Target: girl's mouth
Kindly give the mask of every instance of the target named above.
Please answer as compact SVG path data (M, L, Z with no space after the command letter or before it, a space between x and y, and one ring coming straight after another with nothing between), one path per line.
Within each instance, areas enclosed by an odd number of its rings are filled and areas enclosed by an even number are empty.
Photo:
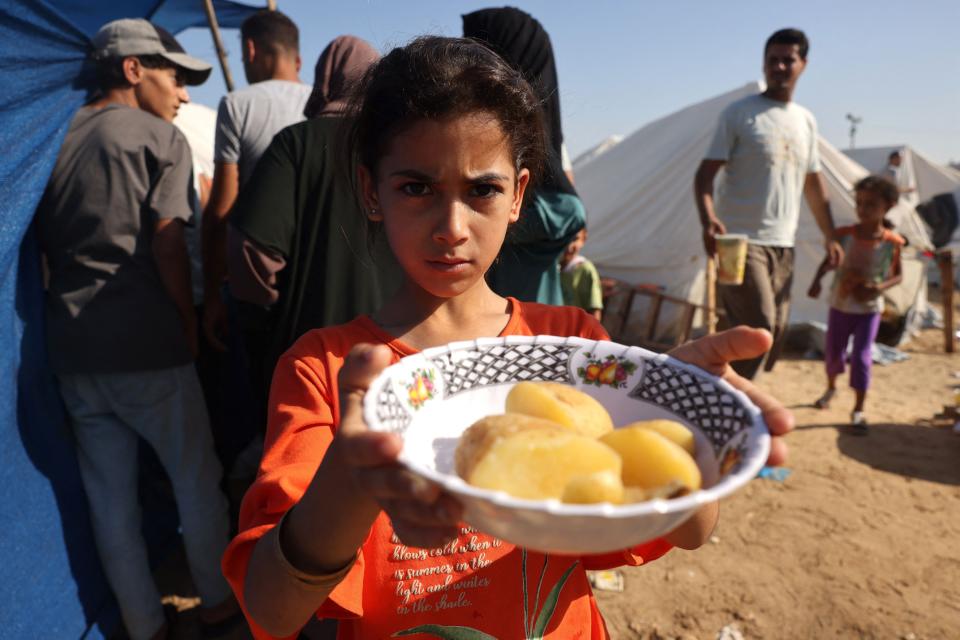
M427 263L432 269L446 273L456 273L465 270L470 264L469 260L457 258L445 258L447 257L434 260L428 260Z

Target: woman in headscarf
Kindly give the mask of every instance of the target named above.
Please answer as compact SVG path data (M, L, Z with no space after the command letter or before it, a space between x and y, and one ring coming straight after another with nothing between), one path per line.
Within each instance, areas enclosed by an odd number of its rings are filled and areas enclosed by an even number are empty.
M504 7L476 11L463 16L464 37L472 38L484 43L521 72L535 90L543 105L545 127L548 133L548 164L543 181L536 188L515 229L510 233L498 259L488 273L488 282L498 294L524 300L552 304L563 304L558 261L568 245L585 224L585 210L564 167L564 152L557 73L550 38L536 18L516 8Z
M314 328L344 323L361 314L374 311L396 283L399 271L384 241L368 243L364 216L357 202L351 180L351 168L344 163L339 130L346 117L351 87L380 56L365 40L352 36L339 36L328 45L317 61L313 91L303 112L308 119L280 131L265 152L239 198L231 216L228 249L229 282L232 294L242 300L271 307L264 366L268 379L278 358L303 333Z

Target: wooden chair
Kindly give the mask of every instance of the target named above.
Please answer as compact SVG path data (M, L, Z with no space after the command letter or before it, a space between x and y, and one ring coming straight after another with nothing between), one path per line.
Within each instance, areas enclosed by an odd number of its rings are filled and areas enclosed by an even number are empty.
M705 306L664 293L659 286L650 284L631 285L615 279L607 278L602 280L604 299L603 324L613 340L625 344L640 346L658 352L666 351L689 340L693 330L693 324L697 310L706 311ZM677 306L681 308L678 332L671 341L665 340L658 336L658 324L665 306ZM630 317L639 295L650 300L644 321L639 331L631 330L629 326Z

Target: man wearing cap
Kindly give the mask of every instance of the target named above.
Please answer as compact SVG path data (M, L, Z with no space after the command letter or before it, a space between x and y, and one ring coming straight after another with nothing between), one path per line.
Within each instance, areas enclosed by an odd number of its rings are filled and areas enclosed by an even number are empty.
M189 568L203 602L202 621L212 626L232 618L237 608L218 566L229 534L227 503L219 488L221 469L215 455L204 402L192 362L197 348L197 325L191 297L190 274L183 228L191 216L191 154L184 136L171 123L180 105L189 100L184 84L199 85L210 75L211 65L188 55L170 34L145 20L125 19L108 23L94 36L92 56L98 70L99 94L73 118L36 216L40 242L49 267L47 330L49 355L72 426L96 543L106 575L131 638L163 638L168 627L147 560L137 496L138 441L141 437L155 450L170 479L176 496Z

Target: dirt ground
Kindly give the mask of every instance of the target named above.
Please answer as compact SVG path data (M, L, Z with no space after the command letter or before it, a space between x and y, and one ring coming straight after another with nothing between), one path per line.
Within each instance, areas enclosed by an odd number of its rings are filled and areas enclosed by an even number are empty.
M960 386L960 354L945 355L942 331L928 330L903 348L911 359L875 369L866 409L870 425L868 436L853 435L846 426L854 400L852 390L842 388L828 410L816 410L811 404L824 390L822 363L794 356L782 361L758 383L795 412L797 430L788 437L790 475L782 482L759 478L721 504L720 523L710 544L694 552L674 551L648 566L624 570L625 591L596 593L613 639L714 639L725 626L739 631L744 638L820 638L937 639L960 638L960 435L951 431L953 421L936 417L953 399L953 386Z
M797 430L787 438L791 451L786 481L758 479L722 503L720 523L711 542L695 552L674 551L648 566L624 570L625 588L622 593L598 591L596 595L613 638L651 640L684 639L713 640L726 627L728 640L736 640L735 630L748 639L866 638L908 640L960 638L960 434L951 433L952 421L937 416L953 399L953 386L960 386L960 354L944 354L942 331L927 330L905 347L910 360L874 369L874 380L866 408L870 426L868 436L853 435L846 426L853 403L853 392L843 387L828 410L817 410L810 405L825 387L821 362L788 355L759 383L795 411ZM190 593L189 579L174 560L158 576L165 593ZM182 639L199 637L193 610L197 600L174 600L184 610L174 636ZM250 637L238 628L234 638Z

